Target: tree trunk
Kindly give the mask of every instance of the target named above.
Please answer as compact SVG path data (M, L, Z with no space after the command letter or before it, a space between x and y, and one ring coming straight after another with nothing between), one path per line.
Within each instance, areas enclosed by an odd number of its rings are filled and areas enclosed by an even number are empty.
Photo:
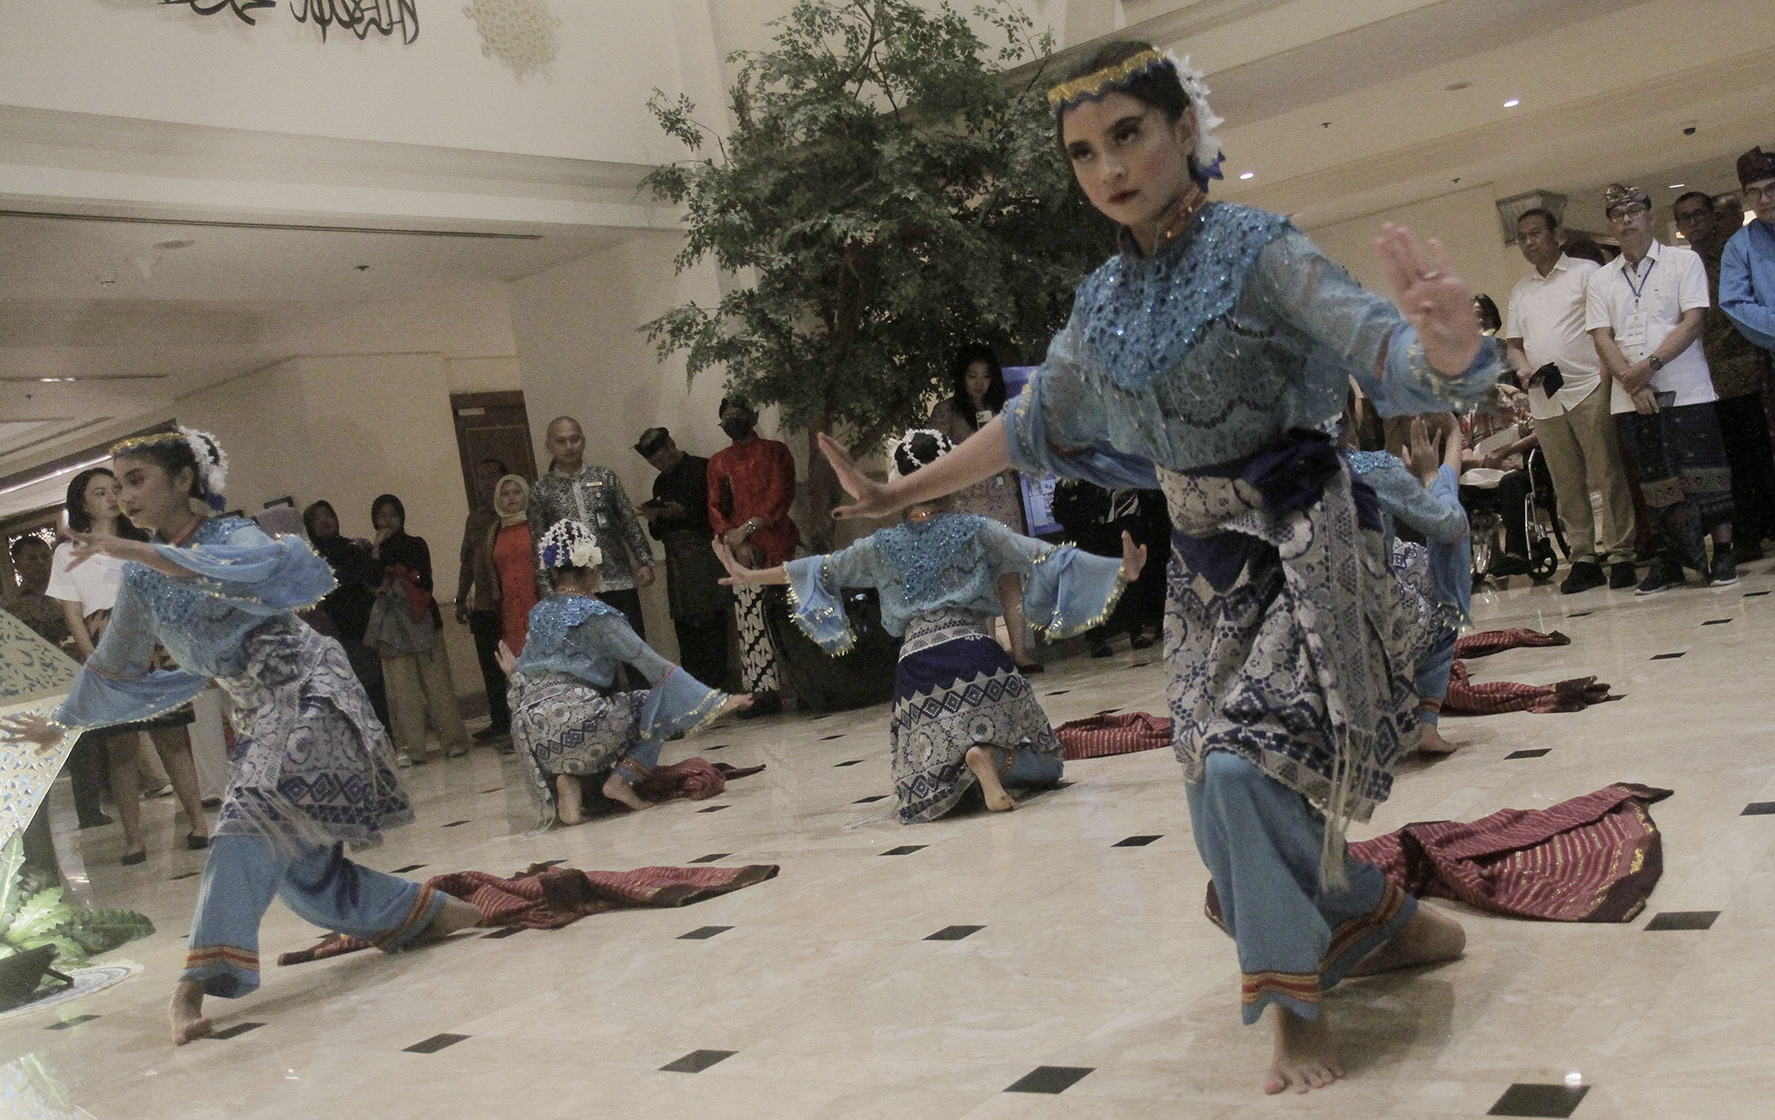
M834 538L834 523L829 511L848 498L840 487L835 473L819 448L818 435L827 430L828 422L823 415L806 429L807 451L807 524L802 526L804 539L810 553L824 553L832 551Z

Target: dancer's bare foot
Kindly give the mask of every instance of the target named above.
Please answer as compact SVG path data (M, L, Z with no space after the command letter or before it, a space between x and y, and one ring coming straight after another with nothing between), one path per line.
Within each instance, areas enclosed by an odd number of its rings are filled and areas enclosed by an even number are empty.
M212 1033L212 1021L202 1014L203 987L199 981L181 981L175 988L170 1010L170 1016L174 1045L179 1046Z
M1350 977L1368 976L1387 971L1456 959L1463 954L1466 939L1464 929L1456 920L1427 905L1420 904L1413 918L1391 938L1364 957L1346 975Z
M563 774L556 776L557 812L561 823L565 825L577 825L585 820L583 806L581 781L577 776Z
M1421 735L1417 750L1423 756L1445 756L1453 753L1460 748L1460 744L1452 742L1441 736L1435 724L1422 724Z
M445 894L445 903L427 926L411 939L410 945L428 944L443 940L455 932L482 924L483 915L479 908L468 902Z
M979 782L989 811L1004 812L1020 809L1020 803L1009 795L999 779L993 751L979 746L969 747L965 757L966 765Z
M750 708L753 704L753 695L750 693L729 695L720 708L717 715L724 715L734 711Z
M641 798L635 791L631 784L617 773L612 773L602 788L603 796L622 804L632 811L637 811L649 807L651 803Z
M1292 1088L1297 1094L1324 1087L1345 1075L1329 1026L1323 1005L1316 1020L1305 1019L1278 1005L1274 1009L1276 1026L1272 1066L1265 1079L1264 1090L1267 1094L1276 1094Z

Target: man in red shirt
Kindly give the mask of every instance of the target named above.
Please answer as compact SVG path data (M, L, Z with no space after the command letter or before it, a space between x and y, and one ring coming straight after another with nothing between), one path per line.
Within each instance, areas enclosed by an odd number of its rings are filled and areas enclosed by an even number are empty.
M799 539L799 530L788 514L796 492L795 466L788 446L756 436L757 413L742 402L723 398L719 412L720 425L733 443L710 458L708 465L709 524L747 567L771 567L793 558ZM753 695L753 706L740 712L740 719L782 711L774 654L765 623L762 588L736 585L736 612L740 638L743 687Z

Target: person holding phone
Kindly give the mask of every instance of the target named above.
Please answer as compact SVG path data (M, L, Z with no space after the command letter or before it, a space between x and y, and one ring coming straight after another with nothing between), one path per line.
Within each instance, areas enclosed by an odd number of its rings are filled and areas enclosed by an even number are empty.
M1535 270L1512 287L1504 332L1508 358L1527 396L1530 415L1552 482L1569 550L1570 570L1560 590L1570 595L1605 585L1618 590L1633 586L1639 578L1632 562L1636 522L1631 490L1622 463L1618 438L1596 348L1586 331L1587 284L1597 265L1565 254L1560 244L1558 219L1548 210L1537 208L1523 213L1517 223L1517 247ZM1600 518L1593 511L1589 495L1595 489L1604 497Z
M1685 567L1699 571L1710 586L1728 586L1738 582L1731 549L1733 506L1731 474L1714 406L1716 395L1699 339L1709 298L1705 266L1693 249L1659 244L1650 232L1650 198L1642 189L1614 184L1605 191L1604 204L1611 231L1619 240L1623 255L1589 277L1586 324L1609 377L1630 399L1633 410L1619 414L1621 441L1637 472L1656 535L1658 553L1635 594L1652 595L1683 584ZM1706 554L1704 537L1710 532L1715 546L1711 563Z

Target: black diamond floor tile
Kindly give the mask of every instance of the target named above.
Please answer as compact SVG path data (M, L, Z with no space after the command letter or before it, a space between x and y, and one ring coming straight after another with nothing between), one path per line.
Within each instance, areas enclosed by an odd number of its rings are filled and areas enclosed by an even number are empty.
M1719 915L1720 911L1697 911L1679 912L1660 912L1645 927L1646 931L1703 931L1709 929Z
M215 1031L206 1037L213 1040L226 1040L234 1038L265 1025L258 1022L243 1022L219 1031Z
M549 868L559 866L568 862L563 858L559 858L540 862L534 866Z
M1707 620L1702 623L1703 626L1713 626L1727 624L1734 620L1730 618L1724 618L1722 619Z
M872 795L856 800L853 804L865 804L877 802L885 799L887 795Z
M502 786L500 787L491 787L491 788L479 791L478 795L484 795L502 791L506 788Z
M1134 668L1145 667L1151 663L1147 661L1137 661L1129 665L1128 668Z
M1769 802L1756 802L1748 804L1741 815L1775 815L1775 801Z
M688 861L693 864L712 863L731 855L733 853L712 853Z
M832 741L844 737L844 733L830 735L821 737L821 741Z
M1150 835L1133 835L1115 843L1112 847L1143 847L1161 838L1162 834L1152 834Z
M1100 716L1119 713L1124 709L1119 707L1100 710L1093 714Z
M711 813L720 811L732 807L728 805L717 805L697 810L700 813Z
M734 1055L737 1051L713 1050L695 1050L659 1069L666 1072L698 1073Z
M1075 1067L1039 1066L1006 1088L1005 1092L1017 1092L1051 1094L1059 1094L1093 1071L1095 1067Z
M440 1033L405 1048L403 1052L426 1054L434 1053L465 1040L471 1036L449 1033Z
M1665 660L1681 658L1687 651L1674 652L1655 655L1650 660Z
M1069 689L1063 689L1050 692L1046 695L1050 697L1066 695L1072 690Z
M836 764L834 768L844 768L860 764L866 760L860 759L856 759L843 762Z
M1528 749L1515 751L1504 756L1506 760L1528 758L1535 758L1543 756L1550 753L1551 748L1540 748L1536 749Z
M701 927L682 935L676 939L685 940L706 940L714 937L733 928L732 926L718 926L712 925Z
M168 881L173 882L184 880L201 874L201 872L191 871L170 877Z
M709 746L701 749L705 751L711 751L727 749L730 744L719 744L717 745Z
M393 869L392 874L405 874L422 868L427 865L417 863Z
M1595 612L1590 611L1572 613L1565 616L1568 619L1575 619L1589 616Z
M1491 1108L1487 1115L1498 1116L1558 1118L1569 1117L1588 1092L1589 1086L1517 1083L1512 1085Z
M525 931L525 927L519 926L509 926L484 935L482 939L501 939L510 937Z
M440 827L449 828L454 828L471 822L468 818L447 823Z
M1760 597L1770 594L1770 591L1762 591L1745 593L1743 597L1745 598Z
M880 854L886 856L896 856L912 854L926 847L926 845L902 845L885 851Z
M101 1017L95 1014L83 1014L48 1025L45 1029L52 1030L65 1030Z
M951 925L928 936L923 940L932 941L956 941L961 940L981 930L985 926L977 925Z

